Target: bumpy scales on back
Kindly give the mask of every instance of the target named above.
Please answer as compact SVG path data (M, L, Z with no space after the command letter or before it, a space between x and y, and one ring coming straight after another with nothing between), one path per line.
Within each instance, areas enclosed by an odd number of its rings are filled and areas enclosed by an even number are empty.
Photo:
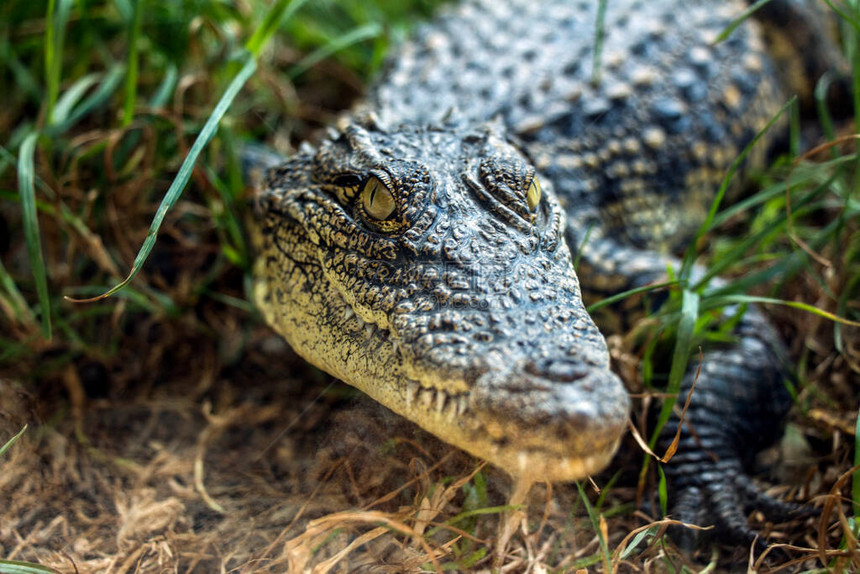
M470 2L444 13L399 50L362 105L316 149L309 146L271 172L259 199L260 253L256 298L268 321L310 362L354 386L445 440L499 466L522 480L571 480L599 471L612 458L627 423L629 400L619 378L610 371L606 344L582 302L664 279L672 250L684 246L704 217L730 163L786 100L758 22L746 22L721 43L714 40L746 6L734 1L610 0L600 67L594 67L596 1L485 1ZM743 472L750 455L776 438L789 402L784 386L781 344L757 311L750 309L738 323L735 344L708 350L688 420L697 437L685 431L678 456L667 466L680 518L713 522L735 538L751 539L742 510L747 502L764 502ZM623 327L630 319L618 308L606 329ZM777 10L794 10L803 3L774 1ZM763 160L766 141L752 155L752 163ZM769 38L781 33L773 22L767 22Z

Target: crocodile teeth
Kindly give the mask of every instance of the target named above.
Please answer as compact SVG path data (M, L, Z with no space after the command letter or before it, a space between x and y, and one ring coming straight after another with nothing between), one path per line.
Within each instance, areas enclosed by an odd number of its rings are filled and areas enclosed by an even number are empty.
M405 400L407 408L418 407L426 411L434 410L437 413L452 418L463 414L468 409L468 395L451 396L446 392L442 390L422 387L419 382L406 382L405 395Z
M419 400L421 407L425 410L429 410L434 398L434 392L429 389L422 389L419 396Z
M459 399L456 397L452 397L452 400L448 401L446 406L445 415L449 420L456 418L458 411Z
M419 388L419 384L415 382L407 383L406 392L406 403L407 407L411 407L417 395Z
M348 305L347 304L344 308L344 320L348 320L354 316L355 316L355 313L353 309Z
M459 416L466 412L468 408L468 396L462 396L457 398L457 407L456 414Z
M376 330L376 326L374 324L370 323L365 323L364 329L367 337L370 338L373 336Z
M442 413L447 399L447 394L443 391L440 390L436 392L435 408L438 413Z

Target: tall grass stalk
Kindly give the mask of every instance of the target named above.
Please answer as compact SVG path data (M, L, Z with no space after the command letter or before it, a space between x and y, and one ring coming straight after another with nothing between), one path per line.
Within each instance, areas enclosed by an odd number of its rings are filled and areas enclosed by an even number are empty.
M34 131L25 138L20 148L18 162L18 175L20 199L22 208L25 237L29 259L35 281L40 309L43 336L47 339L51 339L51 325L50 302L47 286L47 277L45 263L42 251L35 197L35 178L34 155L39 136L38 132Z

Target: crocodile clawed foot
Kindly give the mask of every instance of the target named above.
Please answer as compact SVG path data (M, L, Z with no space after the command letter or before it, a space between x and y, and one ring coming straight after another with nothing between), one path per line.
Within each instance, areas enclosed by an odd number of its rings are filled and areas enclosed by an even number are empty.
M817 516L821 514L821 510L808 504L786 501L775 498L764 492L747 475L737 475L735 479L735 486L742 494L746 503L746 509L760 511L772 521L781 522L801 517Z
M670 534L683 549L692 551L701 537L723 544L736 544L755 549L757 554L766 551L770 545L748 522L747 515L749 511L760 511L771 520L778 522L794 518L819 514L819 510L808 506L776 499L765 493L745 474L729 474L705 471L695 483L679 490L671 514L683 523L714 527L701 536L699 531L686 528L673 528Z

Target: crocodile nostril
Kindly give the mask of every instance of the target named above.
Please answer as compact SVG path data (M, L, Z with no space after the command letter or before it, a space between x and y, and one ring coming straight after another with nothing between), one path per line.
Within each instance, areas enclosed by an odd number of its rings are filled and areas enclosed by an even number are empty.
M545 359L530 360L525 364L524 369L526 373L556 382L574 382L587 377L591 369L583 363L554 358L543 358Z

